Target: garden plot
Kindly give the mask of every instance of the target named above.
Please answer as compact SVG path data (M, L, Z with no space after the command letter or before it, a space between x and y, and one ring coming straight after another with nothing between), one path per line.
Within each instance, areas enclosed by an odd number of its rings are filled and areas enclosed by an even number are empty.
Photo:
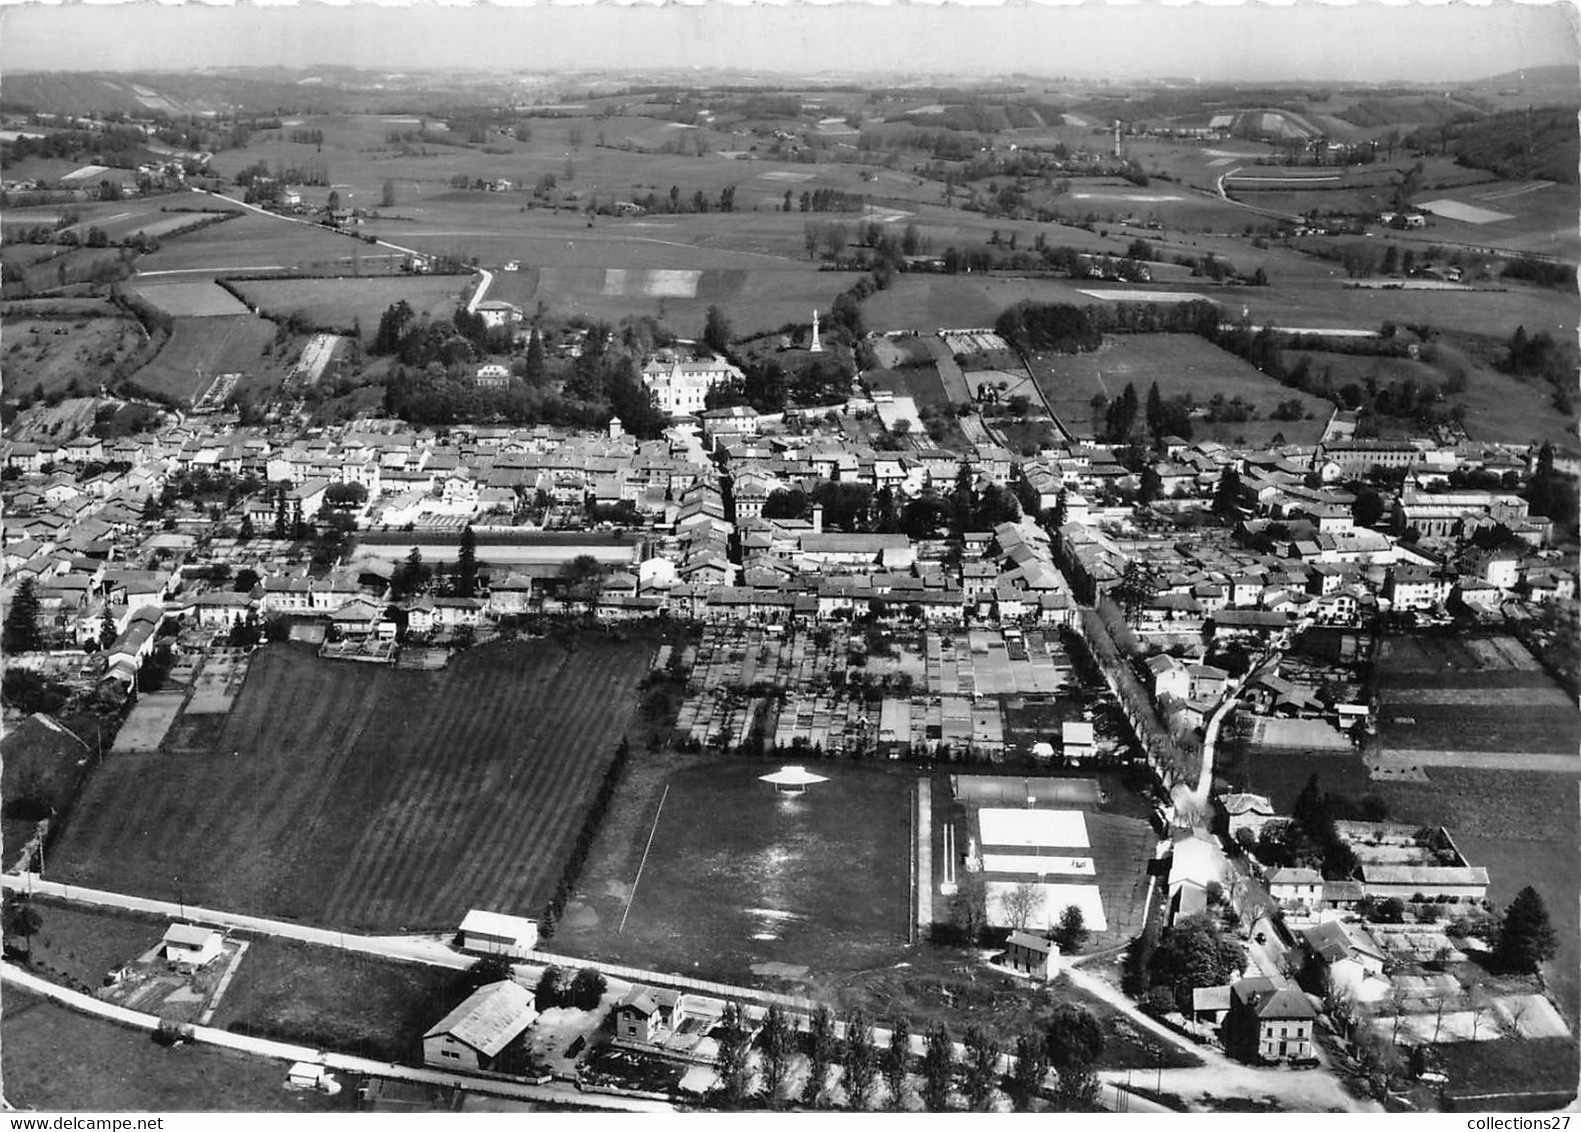
M180 711L185 694L181 692L146 693L139 697L130 714L118 733L110 754L148 753L158 750Z
M1497 996L1476 1007L1470 1005L1465 995L1458 995L1440 1015L1435 1003L1421 1012L1403 1015L1399 1024L1400 1036L1408 1035L1421 1043L1441 1042L1493 1041L1514 1035L1527 1040L1541 1038L1567 1038L1571 1032L1551 1002L1540 994Z
M340 340L339 335L319 333L314 335L303 348L302 354L291 372L290 377L300 380L310 385L316 382L328 365Z

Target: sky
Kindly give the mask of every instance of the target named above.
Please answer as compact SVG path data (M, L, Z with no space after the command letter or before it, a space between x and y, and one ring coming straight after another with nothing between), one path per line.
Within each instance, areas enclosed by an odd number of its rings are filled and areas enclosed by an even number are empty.
M255 4L122 2L53 4L0 0L0 70L174 70L212 66L342 64L383 71L472 67L505 71L610 70L741 67L795 73L841 71L862 75L905 72L1131 78L1165 76L1218 80L1426 81L1467 80L1538 65L1577 62L1576 7L1571 3L1490 3L1220 4L977 2L871 3L859 0L811 3L476 3L465 0L404 6L366 1Z

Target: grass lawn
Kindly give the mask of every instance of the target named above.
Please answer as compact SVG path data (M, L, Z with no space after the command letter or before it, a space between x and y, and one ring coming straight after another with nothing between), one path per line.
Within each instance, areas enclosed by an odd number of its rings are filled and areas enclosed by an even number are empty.
M30 968L41 976L90 992L100 987L109 973L158 945L169 922L157 917L106 911L52 900L46 897L33 900L41 921L40 931L29 941L13 940L14 945L31 954Z
M569 634L563 638L485 646L459 655L443 670L427 673L319 659L305 646L271 646L256 655L236 704L216 735L157 755L157 775L144 757L112 759L95 775L49 864L51 878L169 899L181 893L192 902L354 930L451 929L472 906L536 916L552 891L595 787L635 709L637 681L647 669L651 646L645 639L621 642L603 634Z
M1070 355L1033 355L1029 360L1049 405L1069 429L1081 435L1091 435L1097 423L1091 401L1096 393L1112 399L1121 395L1127 383L1134 385L1140 401L1156 381L1164 399L1190 394L1198 404L1206 404L1213 395L1222 393L1227 399L1238 396L1257 407L1258 420L1214 425L1200 418L1192 419L1194 437L1226 440L1245 435L1248 443L1264 442L1276 432L1282 432L1291 444L1316 441L1332 410L1332 404L1278 384L1249 364L1195 335L1144 334L1106 337L1103 346L1093 353ZM1275 421L1268 419L1277 404L1289 400L1301 401L1311 420Z
M275 1040L332 1049L357 1056L421 1064L421 1034L465 996L460 987L461 972L414 963L403 963L291 941L259 938L252 941L212 1021L216 1027Z
M834 760L817 761L810 769L829 778L798 799L781 796L757 777L778 768L778 761L666 755L635 757L581 885L582 901L562 921L554 942L576 954L756 984L776 974L791 978L889 963L906 952L908 938L912 768ZM640 864L641 874L628 916L625 911Z
M286 1063L193 1044L170 1048L155 1045L148 1034L77 1014L65 1007L8 987L0 1022L0 1066L3 1070L6 1100L17 1109L68 1112L279 1112L286 1113L351 1112L355 1107L354 1084L342 1077L343 1091L336 1096L285 1088Z

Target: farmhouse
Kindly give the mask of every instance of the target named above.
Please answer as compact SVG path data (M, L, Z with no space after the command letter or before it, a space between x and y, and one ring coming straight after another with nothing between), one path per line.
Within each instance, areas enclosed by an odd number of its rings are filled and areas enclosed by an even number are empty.
M1323 892L1323 878L1315 869L1287 867L1271 870L1264 879L1270 895L1280 907L1293 911L1313 911L1321 904Z
M509 1047L518 1042L536 1017L532 993L513 981L503 980L479 988L423 1035L424 1064L434 1067L466 1071L494 1071Z
M665 1031L677 1031L687 1017L687 1000L684 993L664 988L650 988L638 985L632 987L616 1006L614 1011L616 1036L620 1039L647 1044L656 1041Z
M1010 935L1001 962L1012 969L1044 981L1050 980L1057 974L1060 951L1059 946L1051 940L1041 936L1019 930L1013 930Z
M462 950L515 957L523 957L537 947L539 936L538 925L535 920L483 910L473 909L466 914L459 928L459 945Z
M184 923L174 923L165 931L161 944L162 954L167 962L194 968L202 967L220 955L222 948L222 936L219 931Z
M1278 989L1267 977L1244 978L1231 985L1231 1002L1223 1025L1226 1051L1246 1061L1278 1061L1313 1057L1312 1034L1317 1011L1295 985Z
M473 313L480 317L489 329L507 328L522 320L523 314L521 308L505 301L485 301L476 304Z
M1362 924L1336 920L1330 920L1301 930L1298 934L1308 961L1319 966L1331 984L1354 995L1359 1002L1373 1002L1387 995L1390 982L1384 977L1388 956Z

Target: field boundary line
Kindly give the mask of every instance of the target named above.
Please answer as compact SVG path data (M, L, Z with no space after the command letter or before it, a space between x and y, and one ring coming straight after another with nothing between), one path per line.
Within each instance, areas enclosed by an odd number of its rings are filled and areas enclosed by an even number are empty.
M635 896L640 880L657 828L668 793L670 786L666 784L657 810L637 873L622 916L620 924L617 929L617 934L622 932Z

